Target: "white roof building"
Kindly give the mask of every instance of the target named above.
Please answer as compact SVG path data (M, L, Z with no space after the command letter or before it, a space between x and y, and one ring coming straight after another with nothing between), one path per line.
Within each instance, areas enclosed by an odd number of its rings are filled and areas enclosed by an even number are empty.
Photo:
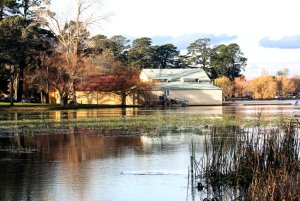
M190 105L222 105L222 91L220 87L214 86L212 82L207 75L205 71L201 68L188 68L186 69L143 69L139 78L143 81L156 81L156 85L152 87L152 93L158 96L160 96L166 92L168 93L170 98L177 99L183 99L188 101Z

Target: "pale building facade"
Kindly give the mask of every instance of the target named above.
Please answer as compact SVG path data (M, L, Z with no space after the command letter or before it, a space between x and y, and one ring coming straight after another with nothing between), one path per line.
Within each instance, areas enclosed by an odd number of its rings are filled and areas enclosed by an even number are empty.
M143 69L140 76L140 80L147 82L154 82L154 86L151 89L151 93L158 98L164 95L169 97L171 99L182 99L188 101L188 105L222 105L222 91L220 87L214 86L212 82L202 68L190 68L186 69Z

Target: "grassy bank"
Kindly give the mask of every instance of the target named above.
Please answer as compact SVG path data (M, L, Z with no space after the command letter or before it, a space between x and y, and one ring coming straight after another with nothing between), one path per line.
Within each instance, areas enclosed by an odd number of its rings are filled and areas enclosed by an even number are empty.
M34 111L41 110L60 110L79 109L84 109L103 108L121 108L121 105L108 105L90 104L86 104L68 105L52 104L32 103L22 103L18 102L14 103L14 106L10 106L10 103L6 102L0 102L0 110L11 111L17 111L30 110ZM136 107L134 106L127 106L130 107Z

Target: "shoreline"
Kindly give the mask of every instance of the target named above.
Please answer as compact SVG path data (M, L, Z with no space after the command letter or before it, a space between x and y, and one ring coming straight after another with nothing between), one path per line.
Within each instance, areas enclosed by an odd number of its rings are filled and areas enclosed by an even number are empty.
M119 109L126 108L147 108L146 106L130 105L125 106L117 105L107 105L87 104L67 105L61 106L63 105L53 104L31 103L14 103L14 106L10 106L10 103L2 103L4 102L0 103L0 111L31 111L29 110L35 111L56 110L68 110L89 109L108 109L115 108ZM260 105L264 106L269 105L294 105L294 103L287 101L294 101L292 100L278 100L274 99L276 100L235 100L223 101L221 106L249 106ZM193 106L186 106L189 107L195 107ZM206 106L208 105L204 105L202 106Z
M61 106L63 105L45 104L40 104L34 103L36 104L31 104L15 103L15 105L14 106L10 106L9 103L7 104L0 104L0 112L1 110L8 111L22 111L31 110L35 111L52 110L68 110L87 109L99 109L104 108L102 109L113 108L131 108L142 107L140 106L131 106L111 105L99 105L83 104L73 105L69 105Z

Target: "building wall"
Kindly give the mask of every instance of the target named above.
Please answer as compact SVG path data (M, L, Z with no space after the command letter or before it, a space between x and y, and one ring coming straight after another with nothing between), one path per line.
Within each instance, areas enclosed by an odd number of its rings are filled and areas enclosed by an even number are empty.
M192 105L190 106L197 105L222 105L222 90L216 90L206 89L208 90L202 89L204 90L170 90L170 98L177 98L181 99L188 100L188 105ZM161 91L153 91L153 94L157 96L159 96L163 95L163 92Z
M49 103L52 104L60 104L60 97L58 91L50 91L49 94Z
M121 97L118 95L114 93L108 92L86 91L76 91L77 103L80 104L97 104L116 105L120 105L121 103ZM53 91L52 93L51 91L49 95L50 99L50 103L53 104L60 104L60 97L58 92L57 91ZM126 105L134 105L134 103L133 96L127 96L126 101Z
M77 102L80 104L99 104L116 105L120 105L121 103L121 96L118 95L114 93L109 92L85 91L77 91L76 94L77 98ZM131 96L127 96L126 101L126 105L134 105L133 97Z
M200 90L170 90L170 98L178 98L188 100L189 102L188 104L192 106L195 105L222 105L222 90L214 90L210 89L204 90L206 89ZM77 99L78 104L98 104L117 105L121 105L121 97L113 93L109 92L98 92L94 91L90 92L86 91L76 91ZM133 96L128 96L126 100L126 105L138 105L137 101L138 102L143 105L146 100L135 101L140 98L137 97L133 98ZM60 98L58 92L50 92L50 104L60 104ZM152 91L151 101L157 101L159 97L163 95L163 91Z

